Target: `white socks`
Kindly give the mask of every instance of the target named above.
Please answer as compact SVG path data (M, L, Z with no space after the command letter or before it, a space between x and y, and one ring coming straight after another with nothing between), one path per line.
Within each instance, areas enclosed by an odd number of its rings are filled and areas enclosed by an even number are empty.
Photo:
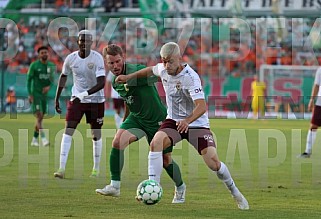
M150 151L149 153L148 160L148 172L149 178L150 180L154 180L160 183L160 179L163 167L163 159L162 152L154 152Z
M100 139L96 141L93 140L92 143L93 141L93 160L94 164L93 169L98 170L99 170L100 166L100 162L102 149L102 139Z
M305 152L309 154L313 153L312 152L312 146L314 145L316 137L317 132L315 131L317 130L311 131L313 130L309 130L307 136L306 147Z
M71 145L72 140L72 136L65 134L64 133L61 142L60 159L60 165L59 169L65 169L68 157L69 152Z
M114 187L120 189L120 181L111 180L111 183L110 184Z
M114 114L116 128L119 129L123 119L119 114L115 113L115 116Z
M238 189L235 185L233 180L227 167L223 162L221 162L221 166L220 168L216 173L219 179L223 181L226 186L230 191L233 196L234 196L240 193Z

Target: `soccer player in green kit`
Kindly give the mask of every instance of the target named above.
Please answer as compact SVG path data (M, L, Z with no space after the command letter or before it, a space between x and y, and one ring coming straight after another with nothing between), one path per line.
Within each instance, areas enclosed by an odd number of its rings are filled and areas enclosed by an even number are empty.
M29 97L29 101L32 105L32 110L36 117L36 122L34 131L34 135L31 144L33 146L39 146L39 141L38 137L40 132L43 146L48 146L49 142L45 135L42 131L43 127L43 118L47 111L47 94L53 81L53 75L56 70L56 65L48 60L48 47L42 46L37 49L38 55L38 60L31 63L28 73L27 78L27 86Z
M111 181L110 185L106 185L103 189L96 189L96 193L107 196L112 196L116 197L120 195L121 172L124 164L124 151L127 146L133 142L141 138L146 134L149 144L159 128L161 123L166 117L166 109L162 103L154 84L158 79L154 77L130 81L126 84L115 84L115 76L112 81L113 87L125 101L126 108L123 122L117 132L112 143L112 148L110 156L110 163ZM123 74L130 74L146 67L143 65L125 63L122 49L118 45L112 44L104 48L103 52L103 56L110 71L116 76ZM186 187L182 179L179 167L171 158L172 147L163 152L163 166L168 174L175 183L175 194L172 203L184 203Z

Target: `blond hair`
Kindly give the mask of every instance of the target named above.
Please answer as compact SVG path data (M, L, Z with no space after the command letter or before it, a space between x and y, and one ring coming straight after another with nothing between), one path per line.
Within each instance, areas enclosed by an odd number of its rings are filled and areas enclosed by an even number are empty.
M182 55L180 53L180 49L177 43L173 42L171 42L164 44L161 48L160 52L160 56L163 58L167 58L169 57L178 55L178 56Z

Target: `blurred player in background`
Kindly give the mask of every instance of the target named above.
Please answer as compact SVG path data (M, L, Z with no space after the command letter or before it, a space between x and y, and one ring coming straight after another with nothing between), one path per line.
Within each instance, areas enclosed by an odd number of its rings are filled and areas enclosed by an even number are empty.
M126 84L121 84L115 83L115 77L113 77L112 82L113 87L126 102L125 109L124 122L122 123L115 136L112 143L112 148L110 156L110 162L111 182L102 189L96 189L96 193L108 196L119 196L120 194L121 173L124 165L124 151L129 144L136 141L145 136L147 137L148 143L150 143L154 135L157 131L161 123L166 117L166 109L162 103L154 84L154 83L158 81L157 77L145 78L130 81ZM103 56L109 69L115 76L122 75L129 75L134 72L145 67L144 65L125 63L122 48L114 44L111 44L104 48L103 52ZM172 146L162 153L164 163L162 165L175 183L177 192L175 194L172 203L183 203L185 200L185 185L181 177L181 173L178 165L171 158Z
M179 46L173 42L169 42L162 46L160 53L162 62L154 66L145 68L135 73L128 75L121 75L116 78L116 82L123 83L127 83L131 80L142 78L148 78L154 75L161 77L166 95L167 113L167 118L162 124L159 130L155 135L151 143L150 148L148 168L149 178L160 182L163 161L162 150L166 150L185 138L195 148L202 157L207 166L222 180L236 201L240 209L245 210L249 209L248 202L236 186L226 165L219 160L216 149L216 146L210 129L204 94L199 75L187 64L181 64L182 59Z
M261 81L263 82L258 81L258 79L257 75L254 75L254 80L251 84L251 89L252 103L251 107L252 107L253 114L253 118L256 119L260 116L264 117L265 111L265 93L266 87L265 82Z
M42 131L43 127L43 120L44 116L47 112L48 103L47 98L48 91L49 91L53 81L53 75L56 70L55 64L47 60L49 56L48 47L42 46L37 49L38 55L38 60L32 62L28 71L27 76L27 88L29 96L29 101L32 105L32 110L36 117L36 121L33 138L31 144L33 146L39 146L39 142L38 138L40 132L42 142L42 146L47 146L50 144L46 137L44 132Z
M125 105L124 101L117 92L112 86L112 80L114 76L114 74L110 71L109 70L107 77L107 82L109 82L111 94L111 96L113 103L113 107L115 112L114 116L116 128L119 129L121 124L123 120Z
M72 95L67 107L66 122L65 132L64 133L61 141L60 162L59 170L53 175L61 179L65 177L65 170L69 152L72 141L72 136L76 128L85 113L87 123L89 123L92 131L93 159L94 163L91 175L91 177L97 177L99 174L99 167L102 149L101 128L103 124L105 95L104 97L105 73L104 62L102 57L98 52L91 50L92 41L93 35L87 30L81 30L78 35L78 42L79 50L72 53L67 56L64 62L62 72L59 79L55 100L55 108L58 113L61 113L59 99L62 91L66 83L68 74L73 76Z
M318 68L317 73L316 71L315 79L310 99L308 106L308 111L312 111L312 118L310 123L310 127L307 136L305 152L298 156L300 158L310 158L310 157L312 153L312 148L315 142L317 131L317 130L321 125L321 91L320 87L321 83L321 68ZM315 99L316 97L316 103L314 103Z

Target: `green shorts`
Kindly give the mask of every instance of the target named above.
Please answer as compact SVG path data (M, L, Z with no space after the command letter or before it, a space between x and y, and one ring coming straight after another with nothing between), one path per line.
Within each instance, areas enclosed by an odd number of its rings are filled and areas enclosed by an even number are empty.
M144 123L144 121L140 121L132 115L130 114L126 119L121 125L120 128L128 131L137 137L138 140L145 136L146 136L149 146L154 136L158 130L160 126L160 124L154 124ZM164 154L172 152L173 148L173 146L170 146L163 151L163 155Z
M48 113L47 112L47 104L48 106L47 97L45 96L34 96L33 103L32 102L32 107L33 113L35 113L39 111L44 114Z

